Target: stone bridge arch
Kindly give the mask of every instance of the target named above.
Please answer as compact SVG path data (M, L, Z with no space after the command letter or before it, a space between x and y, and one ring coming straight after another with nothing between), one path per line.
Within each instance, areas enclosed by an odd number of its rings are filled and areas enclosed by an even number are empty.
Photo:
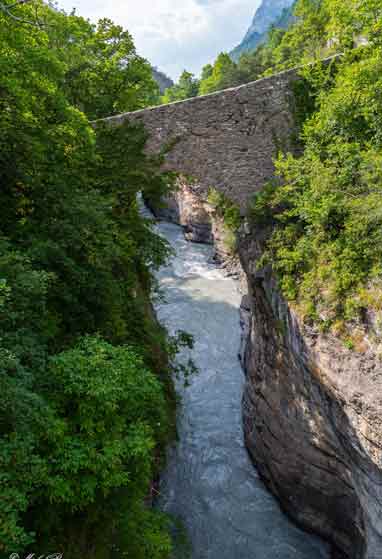
M199 197L205 198L211 186L221 192L240 207L243 214L250 199L274 173L273 160L279 149L291 147L291 134L293 130L293 107L294 103L293 84L298 78L294 69L247 84L208 95L156 107L110 117L104 121L117 125L127 120L134 122L142 122L149 135L147 150L151 153L158 153L167 145L173 145L166 157L164 168L193 177Z

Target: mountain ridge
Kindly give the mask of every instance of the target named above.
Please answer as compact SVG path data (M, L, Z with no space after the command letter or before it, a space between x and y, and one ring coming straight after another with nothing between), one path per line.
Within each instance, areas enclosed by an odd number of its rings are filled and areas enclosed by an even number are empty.
M172 87L174 84L173 80L163 72L158 69L158 68L153 66L152 69L153 77L159 87L160 93L162 96L166 89Z
M241 54L255 50L261 44L266 40L269 31L272 26L280 28L284 28L288 26L292 18L292 11L296 0L263 0L256 11L251 24L244 37L241 43L234 48L230 53L231 58L236 62Z

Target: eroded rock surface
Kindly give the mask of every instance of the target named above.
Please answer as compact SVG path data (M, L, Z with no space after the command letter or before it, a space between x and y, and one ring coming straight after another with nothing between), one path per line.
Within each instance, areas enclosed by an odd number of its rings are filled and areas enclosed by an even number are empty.
M348 350L341 341L333 336L319 333L313 328L302 324L298 317L280 296L270 270L257 270L256 261L261 252L261 240L252 231L242 240L240 248L241 259L249 282L249 296L245 302L250 314L250 321L245 321L247 343L242 353L246 377L243 405L244 428L246 443L252 457L267 484L279 498L284 509L302 525L333 541L346 557L353 559L380 559L382 555L382 363L371 347L360 353ZM248 317L248 310L242 315Z
M186 239L195 242L209 244L213 243L211 216L207 202L200 197L199 190L199 185L192 181L184 179L186 177L178 176L176 183L176 187L173 193L164 199L160 206L154 205L148 200L146 201L153 213L158 219L171 222L182 226Z

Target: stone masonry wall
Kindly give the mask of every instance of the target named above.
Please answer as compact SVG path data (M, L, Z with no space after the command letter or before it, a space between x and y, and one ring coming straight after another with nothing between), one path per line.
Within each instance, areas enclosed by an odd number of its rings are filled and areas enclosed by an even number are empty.
M127 119L133 122L142 121L149 135L147 147L149 153L158 153L164 146L175 143L166 157L165 168L191 176L196 179L201 196L205 197L210 187L216 188L240 206L244 214L249 201L255 192L263 188L265 182L273 176L274 170L273 160L279 149L288 147L293 129L293 93L292 82L298 79L295 69L241 86L208 95L166 105L110 117L106 121L117 125Z

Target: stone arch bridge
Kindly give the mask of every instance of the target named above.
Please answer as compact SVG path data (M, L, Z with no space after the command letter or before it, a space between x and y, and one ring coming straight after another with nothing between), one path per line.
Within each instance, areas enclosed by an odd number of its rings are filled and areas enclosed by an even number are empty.
M215 93L182 101L107 118L105 121L117 125L127 120L134 122L142 122L149 136L146 150L150 153L158 153L166 146L172 146L166 156L164 168L192 177L199 196L204 197L212 186L239 205L243 212L254 193L262 188L265 182L273 176L274 172L273 160L280 148L292 148L291 138L294 127L293 108L295 104L292 84L298 79L297 71L294 69L247 84Z

